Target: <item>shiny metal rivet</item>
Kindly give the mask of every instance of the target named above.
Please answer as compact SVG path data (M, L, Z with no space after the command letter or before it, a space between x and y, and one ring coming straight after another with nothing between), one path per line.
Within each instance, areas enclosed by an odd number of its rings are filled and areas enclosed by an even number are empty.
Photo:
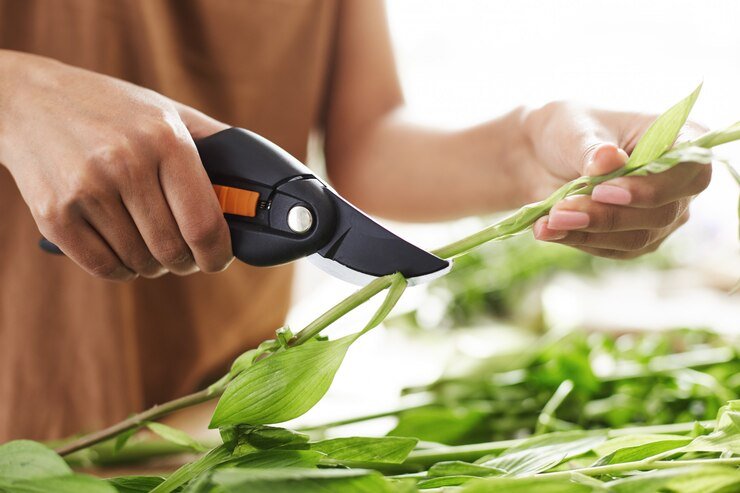
M291 208L288 214L288 225L291 230L296 233L305 233L310 229L313 223L313 217L310 211L306 207L298 205Z

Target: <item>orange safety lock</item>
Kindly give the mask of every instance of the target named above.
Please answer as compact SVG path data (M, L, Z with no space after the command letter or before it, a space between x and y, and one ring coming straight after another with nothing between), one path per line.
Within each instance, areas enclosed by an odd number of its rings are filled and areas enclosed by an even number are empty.
M257 205L259 198L258 192L219 185L212 185L215 191L221 208L224 213L250 217L255 217Z

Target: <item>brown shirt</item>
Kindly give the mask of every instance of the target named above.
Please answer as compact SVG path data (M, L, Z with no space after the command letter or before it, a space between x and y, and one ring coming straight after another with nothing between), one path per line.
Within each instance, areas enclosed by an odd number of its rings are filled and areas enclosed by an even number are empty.
M255 268L236 262L225 272L217 275L174 276L116 284L92 278L67 259L41 253L36 245L40 234L10 175L0 166L0 420L0 442L14 438L56 438L109 424L145 407L191 391L221 375L234 355L270 336L282 322L289 303L291 267ZM250 128L274 141L303 161L309 132L319 120L326 88L336 20L337 0L0 0L0 48L35 53L146 86L235 126Z

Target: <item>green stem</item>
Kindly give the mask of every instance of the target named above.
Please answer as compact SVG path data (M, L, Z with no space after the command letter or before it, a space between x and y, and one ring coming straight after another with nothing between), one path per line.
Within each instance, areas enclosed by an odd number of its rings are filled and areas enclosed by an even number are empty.
M190 407L220 397L224 392L229 380L228 378L222 378L216 383L205 389L151 408L128 418L112 426L81 437L57 448L55 452L63 456L114 438L120 434L135 428L141 427L143 423L160 419L175 411ZM289 343L290 346L297 346L309 341L329 325L387 288L400 285L398 273L376 279L351 295L314 320L294 336ZM386 313L387 304L396 304L400 291L383 305L371 322L378 323L378 314L382 315Z
M211 386L202 390L151 408L128 418L110 427L83 436L57 448L56 451L59 455L64 456L110 439L120 434L135 428L141 427L145 422L157 420L173 412L205 402L220 396L225 389L225 385L220 386Z
M363 304L372 298L377 294L391 286L394 279L394 275L387 275L376 279L343 300L320 316L295 335L289 345L294 346L301 345L314 337L327 327L354 309Z

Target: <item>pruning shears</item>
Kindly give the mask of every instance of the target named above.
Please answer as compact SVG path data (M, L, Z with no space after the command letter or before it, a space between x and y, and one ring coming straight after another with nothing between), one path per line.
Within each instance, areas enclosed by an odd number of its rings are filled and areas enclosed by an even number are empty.
M450 262L434 255L395 235L349 203L289 153L263 137L242 128L230 128L195 142L230 229L235 258L255 266L273 266L305 257L324 271L347 282L363 285L377 277L399 272L412 284L425 282L445 274L451 267ZM52 253L62 253L52 242L42 239L40 244L43 249Z

